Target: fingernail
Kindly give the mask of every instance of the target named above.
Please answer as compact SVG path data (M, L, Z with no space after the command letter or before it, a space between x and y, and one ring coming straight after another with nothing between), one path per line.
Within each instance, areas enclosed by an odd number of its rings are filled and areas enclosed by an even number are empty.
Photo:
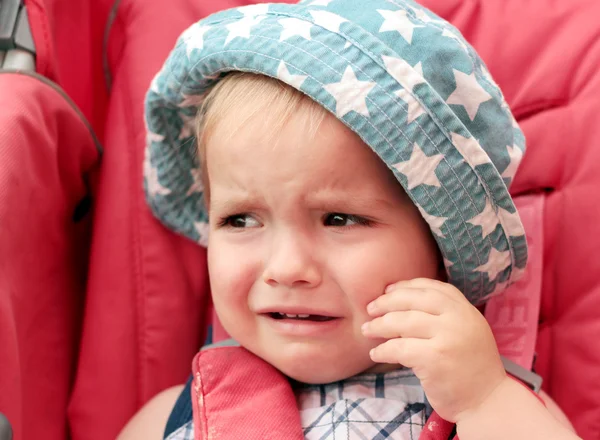
M373 358L375 350L376 349L371 349L369 353L369 355L372 359Z
M367 305L367 312L370 313L374 313L376 309L376 304L373 302L372 302Z
M390 293L395 286L395 284L391 284L387 286L384 292L386 293Z
M369 333L368 332L369 326L369 322L364 323L361 327L361 330L363 334Z

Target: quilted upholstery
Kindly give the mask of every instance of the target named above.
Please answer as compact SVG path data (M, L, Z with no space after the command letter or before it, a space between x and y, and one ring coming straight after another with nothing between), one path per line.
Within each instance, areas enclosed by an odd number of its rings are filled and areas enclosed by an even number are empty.
M83 217L85 204L81 204L89 194L92 173L99 161L99 151L93 135L71 102L58 88L39 77L16 73L0 72L0 411L8 417L15 431L15 440L40 438L65 439L68 432L66 410L74 374L81 326L89 236L91 229L90 215Z

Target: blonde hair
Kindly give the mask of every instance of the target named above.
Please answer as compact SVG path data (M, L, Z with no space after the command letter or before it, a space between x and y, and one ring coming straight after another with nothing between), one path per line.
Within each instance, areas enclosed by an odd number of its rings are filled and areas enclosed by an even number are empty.
M218 126L231 137L243 126L258 115L264 115L269 118L268 137L274 137L292 117L302 119L310 136L314 136L318 130L327 113L325 109L306 95L294 88L276 79L262 75L253 73L236 71L229 74L217 83L209 92L203 102L197 114L196 121L196 134L198 145L198 155L202 169L202 175L205 191L205 199L208 200L209 190L206 162L206 146L210 137ZM239 119L231 117L232 114L240 115L240 109L243 117Z

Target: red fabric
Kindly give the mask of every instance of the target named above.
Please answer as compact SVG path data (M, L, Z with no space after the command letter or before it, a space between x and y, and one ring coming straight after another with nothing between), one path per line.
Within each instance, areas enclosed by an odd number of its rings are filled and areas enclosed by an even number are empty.
M457 435L450 437L455 425L443 419L434 411L427 421L419 437L419 440L447 440L451 438L454 440L459 440Z
M191 7L169 4L169 20L165 20L165 7L164 3L143 1L133 2L124 0L119 5L118 16L113 25L109 52L113 79L104 140L105 151L95 203L94 232L91 252L84 326L76 381L68 414L74 440L103 440L114 437L140 406L162 389L185 381L190 371L190 363L205 337L208 290L205 251L197 245L170 232L154 219L145 203L142 188L142 167L145 136L143 117L143 99L152 77L161 65L183 27L194 20Z
M104 83L102 67L102 49L104 30L110 7L114 0L81 1L63 0L25 0L33 37L36 47L36 68L37 72L57 83L63 88L90 122L102 140L103 128L106 111L107 92Z
M67 437L66 407L73 378L81 325L81 310L85 292L85 276L90 228L89 219L75 223L73 219L76 207L88 192L89 176L99 159L99 153L88 128L68 101L55 90L35 77L12 73L0 73L0 391L0 412L5 413L14 428L14 440L43 438L57 440Z
M199 352L194 359L192 368L194 380L191 392L192 403L194 410L195 440L208 440L217 437L224 440L232 439L259 440L271 439L300 440L304 439L294 393L287 380L279 371L256 356L241 347L221 347Z

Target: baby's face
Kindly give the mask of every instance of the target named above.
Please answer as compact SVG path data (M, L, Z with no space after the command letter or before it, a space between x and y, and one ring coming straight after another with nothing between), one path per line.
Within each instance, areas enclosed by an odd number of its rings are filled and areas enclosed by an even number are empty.
M379 343L361 336L361 325L369 320L365 306L383 293L386 286L394 282L419 277L437 278L439 271L439 257L428 227L389 170L355 134L332 116L328 115L314 137L309 136L305 127L294 118L275 136L266 136L263 129L270 116L260 115L249 120L234 136L217 126L207 143L206 156L210 190L210 234L208 250L210 280L215 307L223 327L243 346L294 379L310 383L325 383L343 379L362 372L383 370L369 359L369 350Z

